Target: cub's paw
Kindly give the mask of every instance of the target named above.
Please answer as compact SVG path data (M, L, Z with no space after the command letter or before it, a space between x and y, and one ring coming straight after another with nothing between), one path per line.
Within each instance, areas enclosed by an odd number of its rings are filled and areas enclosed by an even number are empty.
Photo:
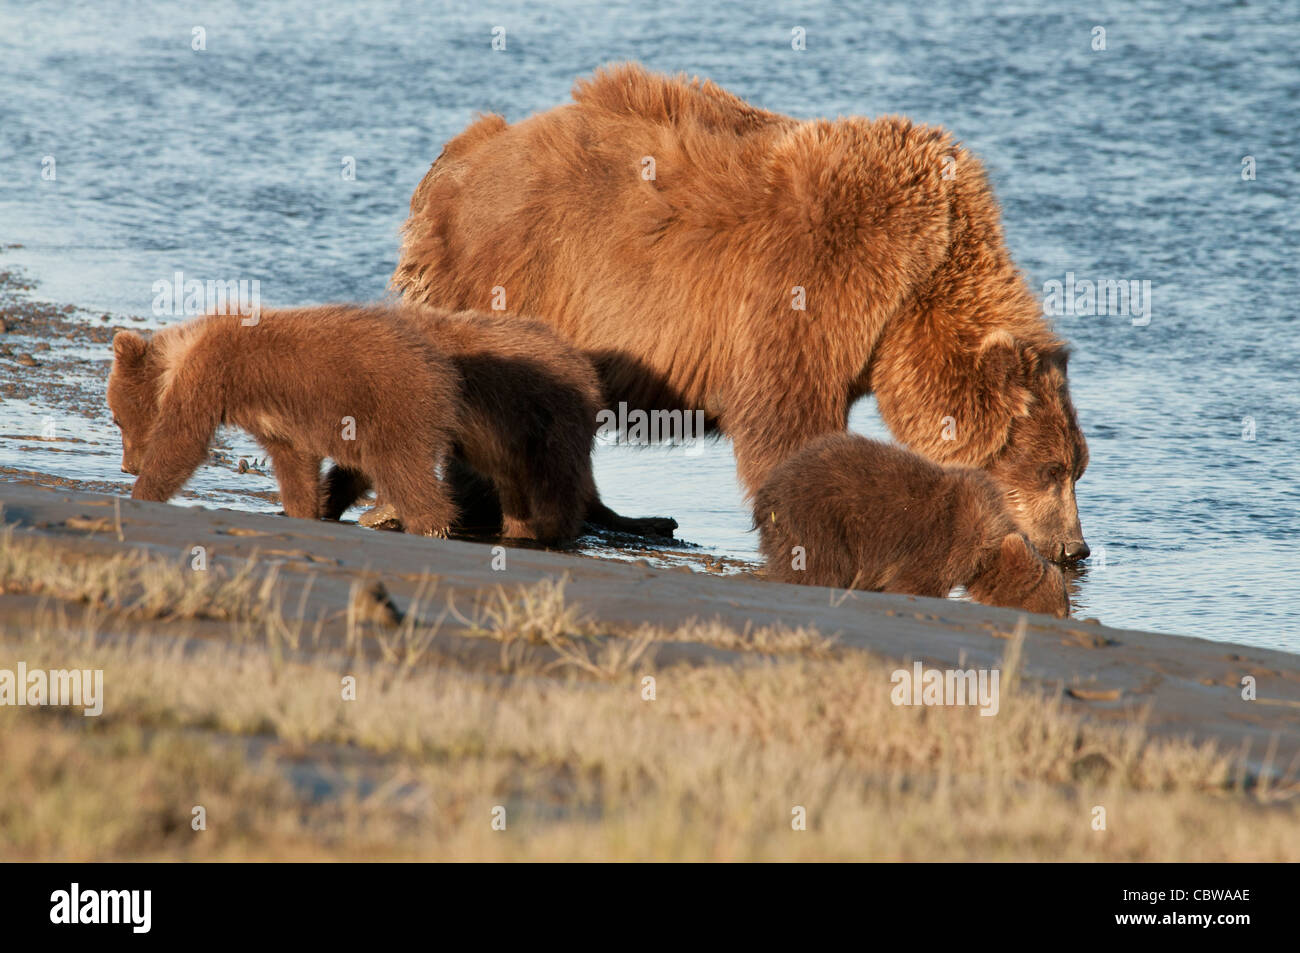
M404 528L395 508L391 504L383 503L361 515L358 521L360 525L373 529L401 532Z
M668 517L657 517L629 518L625 517L623 529L627 532L645 536L656 536L668 538L672 538L679 525L675 519Z

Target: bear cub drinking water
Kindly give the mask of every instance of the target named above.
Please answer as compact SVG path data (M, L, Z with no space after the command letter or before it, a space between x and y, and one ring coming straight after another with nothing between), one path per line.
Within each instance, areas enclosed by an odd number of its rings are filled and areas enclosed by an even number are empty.
M461 378L450 360L391 306L328 305L310 308L263 310L258 314L212 314L161 330L147 340L128 330L114 337L114 361L107 392L108 403L123 440L122 471L137 475L133 499L168 501L205 460L218 426L231 424L248 432L268 451L281 492L282 505L289 516L316 520L320 513L320 469L324 457L369 476L397 510L408 533L444 536L456 518L456 507L437 470L451 450L461 406Z
M753 512L769 577L779 581L939 597L962 585L977 602L1066 617L1070 607L1062 572L1038 554L1007 512L1003 493L982 470L937 465L907 450L851 434L837 434L818 439L776 467L756 495Z

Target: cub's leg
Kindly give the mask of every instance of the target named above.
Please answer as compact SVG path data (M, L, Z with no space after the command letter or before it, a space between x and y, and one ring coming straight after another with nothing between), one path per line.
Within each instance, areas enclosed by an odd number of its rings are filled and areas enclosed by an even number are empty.
M520 539L533 539L539 537L533 525L528 493L512 481L503 481L497 485L503 518L502 523L502 535L507 538Z
M445 471L444 483L450 488L453 504L458 514L454 529L461 532L499 534L502 523L501 509L494 484L479 474L457 456L448 459ZM330 468L322 481L321 492L321 519L336 520L372 488L372 481L361 470L351 469L336 464ZM382 507L384 500L378 499L375 504Z
M351 469L334 464L322 480L320 493L321 503L320 518L327 520L336 520L371 488L372 482L369 477L359 470Z
M589 471L569 479L555 479L555 473L548 479L535 472L527 476L521 488L526 497L530 528L534 538L547 543L567 543L577 538L582 529L587 500L594 491Z
M305 519L318 519L321 507L320 496L320 476L321 458L295 448L284 441L264 441L264 445L269 453L276 478L279 485L282 505L287 516Z
M451 489L458 514L456 529L461 532L497 535L502 531L503 517L500 499L494 482L481 474L457 454L447 459L445 470L445 479Z
M445 537L456 520L456 509L448 488L438 477L436 472L437 456L426 452L392 457L364 468L373 475L378 497L395 508L403 526L407 532L419 535Z
M583 523L583 506L576 500L556 505L556 501L550 499L539 501L535 500L531 508L532 515L529 524L533 537L542 542L558 544L571 542L580 535Z
M157 421L151 430L138 477L131 492L134 499L165 502L175 495L205 460L218 423L218 414L198 401L169 394L160 407Z

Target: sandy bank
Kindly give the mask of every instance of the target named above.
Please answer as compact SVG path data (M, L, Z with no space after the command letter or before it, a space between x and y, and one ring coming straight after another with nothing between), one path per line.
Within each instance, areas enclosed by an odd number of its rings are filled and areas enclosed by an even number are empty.
M359 580L383 582L401 612L433 574L439 591L458 611L445 617L435 657L455 656L460 664L495 658L496 650L463 635L474 606L502 587L528 586L541 580L567 578L566 596L583 614L614 631L649 624L671 628L691 619L719 622L734 629L775 624L813 628L834 638L840 651L864 650L879 656L944 668L998 667L1020 613L961 602L784 585L743 577L725 577L540 551L507 549L501 571L501 553L488 544L424 539L356 527L239 512L121 501L119 525L113 497L2 483L3 519L18 539L46 541L73 559L139 549L186 566L194 546L203 546L212 566L235 567L256 556L258 566L276 567L291 611L305 581L313 580L301 614L324 626L321 650L342 644L347 607ZM1024 683L1051 693L1064 689L1067 707L1110 722L1130 721L1145 712L1151 734L1216 740L1223 750L1242 752L1251 767L1285 771L1300 753L1300 658L1289 654L1193 638L1113 629L1093 623L1028 616L1022 667ZM726 650L687 641L661 647L658 663L726 658ZM34 609L36 597L10 594L0 599L0 624L12 628ZM165 636L171 623L152 619L139 630ZM1242 700L1242 679L1256 679L1257 700Z

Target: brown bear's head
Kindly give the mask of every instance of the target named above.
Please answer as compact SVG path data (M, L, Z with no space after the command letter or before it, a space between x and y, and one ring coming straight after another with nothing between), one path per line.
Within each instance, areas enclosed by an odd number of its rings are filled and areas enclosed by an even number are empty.
M1006 535L984 570L967 587L972 598L982 603L1012 608L1064 618L1068 616L1069 604L1065 580L1060 569L1043 559L1022 533L1014 532Z
M915 451L938 463L983 468L1002 489L1009 513L1039 551L1053 561L1070 562L1088 556L1073 490L1088 463L1088 451L1071 401L1067 379L1068 351L1063 343L1038 331L1017 337L1005 329L985 335L972 350L933 369L923 362L933 357L933 346L909 336L887 346L881 362L873 369L872 382L882 417L896 436Z
M113 343L114 361L107 388L107 401L115 424L121 431L123 446L121 469L124 473L138 475L146 445L158 411L158 369L150 358L150 344L133 331L120 331L115 335Z
M1010 415L1005 442L985 468L1003 490L1009 512L1040 553L1059 563L1086 558L1090 551L1083 537L1075 495L1075 485L1088 465L1088 451L1069 394L1066 372L1068 352L1063 346L1039 349L1019 345L994 347L1007 353L990 358L1003 364L995 375L1007 391L1020 394L1024 402L1020 412Z

